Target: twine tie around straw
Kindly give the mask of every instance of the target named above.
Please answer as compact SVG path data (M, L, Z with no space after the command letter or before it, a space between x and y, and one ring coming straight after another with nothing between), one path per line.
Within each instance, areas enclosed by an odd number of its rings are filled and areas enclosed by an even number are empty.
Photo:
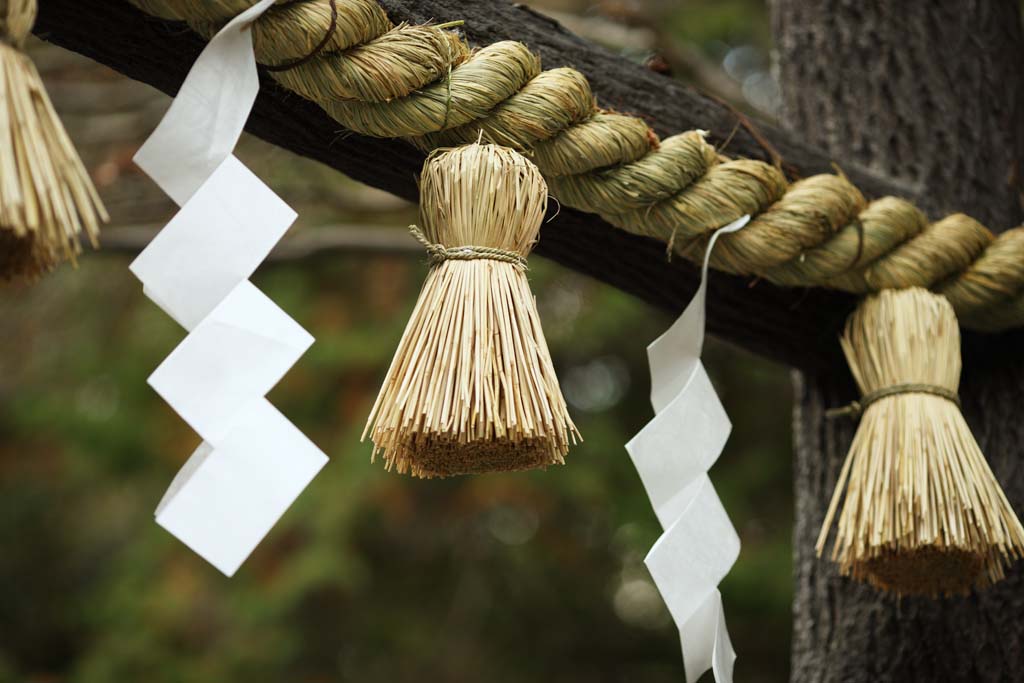
M524 271L528 270L526 258L519 253L494 247L490 247L467 245L455 247L447 247L441 244L429 241L420 229L414 225L409 225L410 232L424 247L428 253L430 266L434 267L448 260L493 260L508 263Z
M863 395L860 400L855 400L844 406L826 411L825 415L827 419L834 419L844 417L856 417L860 415L872 404L884 398L901 394L912 393L922 393L937 396L948 400L960 407L960 399L958 393L945 387L930 384L914 383L903 383L881 388Z

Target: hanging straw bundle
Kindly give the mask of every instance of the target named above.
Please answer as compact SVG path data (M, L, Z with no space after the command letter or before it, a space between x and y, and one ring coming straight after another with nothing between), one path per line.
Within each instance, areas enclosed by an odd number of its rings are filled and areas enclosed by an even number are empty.
M80 251L79 235L84 231L93 246L97 245L99 224L109 218L47 95L35 66L21 48L35 20L37 0L0 0L0 137L0 239L0 278L34 277L51 269L63 259L73 260Z
M816 547L820 557L841 498L845 497L832 554L842 573L900 595L966 594L973 586L982 587L1004 578L1004 568L1024 551L1024 530L987 464L960 411L957 393L961 368L959 328L953 309L945 298L920 288L884 291L864 300L848 320L841 344L863 398L840 412L861 412L861 420L835 490Z
M547 203L547 188L537 168L517 152L495 145L474 144L429 155L421 179L420 228L411 228L430 254L431 268L363 434L372 438L375 456L381 452L388 468L426 478L461 474L532 469L563 463L570 442L575 443L579 435L570 417L556 377L526 274L526 257L535 242Z

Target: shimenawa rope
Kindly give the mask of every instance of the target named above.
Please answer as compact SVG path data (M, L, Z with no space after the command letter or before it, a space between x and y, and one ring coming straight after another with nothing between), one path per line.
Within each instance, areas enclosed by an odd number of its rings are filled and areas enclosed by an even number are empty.
M857 293L922 286L947 296L965 327L992 331L1024 324L1024 225L996 236L967 215L954 214L930 224L920 210L905 200L887 196L868 202L843 175L814 175L789 185L780 169L758 160L724 158L695 130L659 141L641 119L598 109L586 78L571 67L542 71L539 58L520 42L502 41L472 51L458 35L439 26L393 25L375 0L282 0L254 25L255 53L262 64L279 66L314 54L308 61L272 75L285 87L318 103L345 127L370 136L403 137L424 150L483 139L528 153L562 204L598 214L620 228L670 243L674 252L699 260L709 233L747 213L755 216L746 229L723 239L711 265L727 272L755 275L780 285L827 287ZM253 0L129 0L144 11L166 19L185 21L207 37L228 19L252 4Z

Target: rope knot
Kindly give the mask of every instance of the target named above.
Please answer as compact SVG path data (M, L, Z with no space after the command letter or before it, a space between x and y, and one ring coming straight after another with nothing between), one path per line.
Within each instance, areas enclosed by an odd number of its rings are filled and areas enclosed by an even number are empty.
M464 261L477 260L491 260L508 263L523 271L528 270L527 261L525 257L517 252L491 247L467 245L448 247L442 244L429 241L418 226L409 225L410 232L425 249L428 253L430 266L435 267L448 260L460 260Z

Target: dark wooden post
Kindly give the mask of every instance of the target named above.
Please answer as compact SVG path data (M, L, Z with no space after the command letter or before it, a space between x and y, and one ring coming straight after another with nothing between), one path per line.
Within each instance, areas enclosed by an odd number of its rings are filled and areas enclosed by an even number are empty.
M918 200L934 217L953 210L972 214L999 231L1021 223L1020 161L1024 156L1024 81L1020 79L1024 55L1019 4L1011 0L971 2L944 0L922 3L892 0L809 2L799 0L774 0L772 9L786 125L833 154L839 164L848 159L919 186ZM850 399L853 388L844 366L832 372L796 375L796 492L794 642L791 673L794 681L1014 681L1024 676L1024 574L1019 564L1004 583L977 596L940 601L889 598L837 576L833 566L814 557L814 543L855 426L849 422L824 422L822 410ZM1024 514L1024 430L1017 408L1024 405L1024 361L1009 336L994 340L968 335L964 349L965 371L961 388L965 414L1017 513Z

